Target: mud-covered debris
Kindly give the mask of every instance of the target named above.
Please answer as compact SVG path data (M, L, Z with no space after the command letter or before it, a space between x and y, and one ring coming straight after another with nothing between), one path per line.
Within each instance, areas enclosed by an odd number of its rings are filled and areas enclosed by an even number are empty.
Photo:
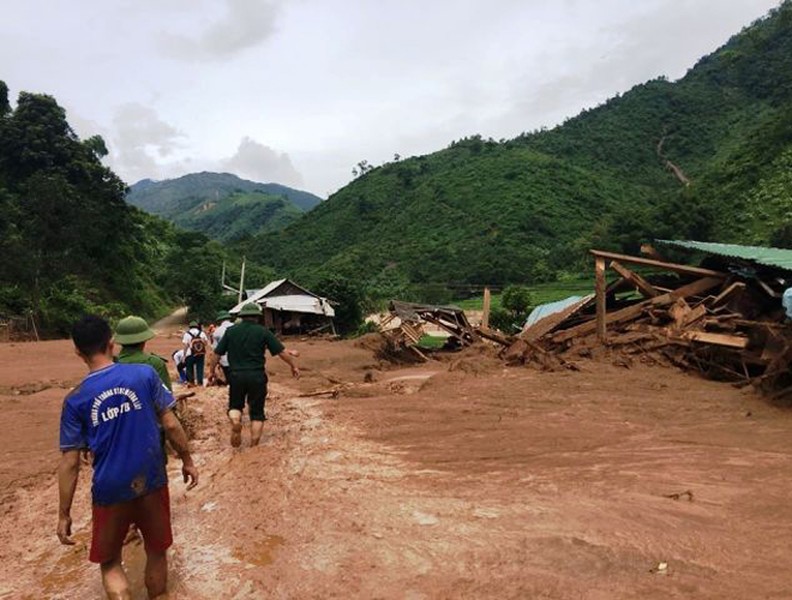
M676 501L680 500L684 498L691 502L693 501L693 492L690 490L685 490L687 491L677 493L663 494L663 497L671 499Z

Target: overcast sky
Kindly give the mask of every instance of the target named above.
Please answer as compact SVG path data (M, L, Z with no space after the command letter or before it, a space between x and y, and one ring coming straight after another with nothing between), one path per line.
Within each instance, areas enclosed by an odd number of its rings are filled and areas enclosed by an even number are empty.
M446 147L451 140L476 133L499 139L557 123L636 84L661 75L677 79L700 58L779 3L775 0L84 0L75 1L27 0L4 4L0 21L0 75L15 96L21 90L53 94L67 110L70 122L81 138L101 133L112 152L107 162L130 184L142 178L162 179L200 170L221 170L259 181L275 181L326 196L349 181L353 165L363 158L376 165L393 157L423 154Z

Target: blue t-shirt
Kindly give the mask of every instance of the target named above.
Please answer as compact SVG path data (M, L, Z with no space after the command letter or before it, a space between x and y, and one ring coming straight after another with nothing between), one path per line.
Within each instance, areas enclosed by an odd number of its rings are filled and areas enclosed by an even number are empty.
M94 453L92 494L94 504L105 505L128 501L158 489L167 484L164 455L159 432L158 415L175 405L175 400L151 366L142 364L115 364L91 373L66 398L63 405L60 428L60 450L89 449Z

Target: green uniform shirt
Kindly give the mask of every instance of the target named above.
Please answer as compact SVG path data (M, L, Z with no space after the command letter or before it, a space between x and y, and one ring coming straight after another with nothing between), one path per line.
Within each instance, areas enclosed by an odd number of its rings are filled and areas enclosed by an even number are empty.
M167 369L166 362L161 358L155 355L145 352L140 351L133 347L122 346L121 350L117 358L117 363L130 364L147 364L153 367L164 385L171 391L172 387L170 376Z
M255 322L244 320L228 328L214 351L219 355L227 354L231 371L263 370L265 361L265 350L269 349L271 355L275 356L283 352L285 348L269 329Z

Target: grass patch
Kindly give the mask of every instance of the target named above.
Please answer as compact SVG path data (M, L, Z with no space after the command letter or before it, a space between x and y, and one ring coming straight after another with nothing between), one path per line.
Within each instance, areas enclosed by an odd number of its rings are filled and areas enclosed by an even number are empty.
M442 348L448 338L442 336L424 335L419 341L419 347L429 349L437 349Z

